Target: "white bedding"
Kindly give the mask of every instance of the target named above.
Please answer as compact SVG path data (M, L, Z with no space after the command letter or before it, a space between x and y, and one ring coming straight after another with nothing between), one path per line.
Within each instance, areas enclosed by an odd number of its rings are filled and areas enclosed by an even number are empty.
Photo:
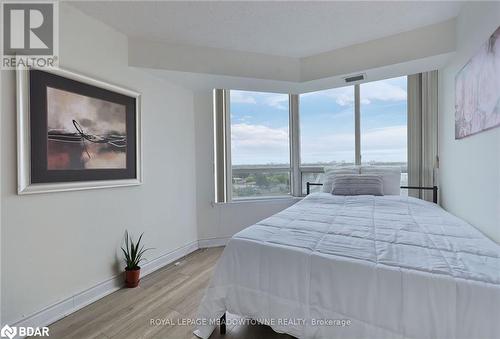
M220 258L209 286L199 308L199 319L216 320L226 311L255 319L267 319L275 331L287 333L300 338L500 338L500 246L465 222L451 215L436 205L410 197L394 196L335 196L325 193L314 193L295 205L236 234L229 242ZM198 327L194 333L201 338L209 337L216 325L206 324ZM317 325L323 320L351 320L349 326Z

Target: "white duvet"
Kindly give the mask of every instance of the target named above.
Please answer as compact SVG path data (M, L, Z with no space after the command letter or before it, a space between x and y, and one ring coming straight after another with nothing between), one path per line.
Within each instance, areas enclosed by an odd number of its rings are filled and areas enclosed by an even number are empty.
M500 247L469 224L451 215L436 205L418 199L398 196L334 196L325 192L310 195L295 205L236 234L229 242L219 260L210 284L199 308L199 319L204 321L194 333L201 338L208 338L216 326L208 322L219 318L225 311L266 322L276 331L287 333L300 338L500 338Z

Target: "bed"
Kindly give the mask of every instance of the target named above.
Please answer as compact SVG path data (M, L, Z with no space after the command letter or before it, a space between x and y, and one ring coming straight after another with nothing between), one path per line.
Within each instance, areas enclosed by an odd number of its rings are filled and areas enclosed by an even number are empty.
M194 333L201 338L208 338L217 325L217 320L228 312L254 319L271 326L275 331L302 338L500 338L500 246L467 223L445 211L436 204L406 196L338 196L327 193L313 193L289 208L239 232L231 238L217 264L211 281L199 308L198 325Z

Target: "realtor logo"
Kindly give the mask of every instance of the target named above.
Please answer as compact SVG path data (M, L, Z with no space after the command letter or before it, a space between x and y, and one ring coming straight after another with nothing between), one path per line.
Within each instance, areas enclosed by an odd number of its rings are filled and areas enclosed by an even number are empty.
M4 55L53 55L54 31L54 13L53 9L54 5L50 3L6 3L3 6L3 15L4 29L3 36L4 50Z
M1 65L3 69L7 69L16 68L16 66L33 66L42 67L53 66L57 59L58 45L58 7L56 2L24 2L18 1L12 2L2 2L2 56L3 60Z
M15 337L17 333L17 328L15 327L10 327L9 325L5 325L0 331L0 336L3 337L11 339Z
M21 337L49 337L49 327L32 327L30 326L26 327L20 326L22 327L10 327L9 325L5 325L0 331L0 338L7 338L12 339L18 335Z

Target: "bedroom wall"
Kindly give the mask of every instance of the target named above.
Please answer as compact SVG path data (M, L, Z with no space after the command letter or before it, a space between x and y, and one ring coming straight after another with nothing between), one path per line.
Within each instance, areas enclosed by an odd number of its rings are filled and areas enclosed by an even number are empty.
M151 260L197 241L194 126L192 92L152 76L144 71L128 67L127 37L87 16L65 3L60 3L60 61L61 67L142 92L144 182L142 186L19 196L16 193L16 131L15 76L12 71L1 71L1 295L1 323L14 323L46 307L112 278L123 269L119 249L126 228L135 235L145 231L144 239L147 246L156 248L146 256Z
M194 91L194 103L196 139L196 181L198 218L198 235L201 246L219 244L224 244L227 239L239 231L290 206L299 200L292 198L258 201L245 201L214 204L215 193L214 175L213 124L213 105L212 90Z
M440 196L443 207L452 213L468 221L500 244L500 127L458 140L454 139L454 100L455 96L454 87L456 74L477 51L480 45L484 43L500 24L500 2L489 2L469 3L464 4L457 21L457 51L455 56L449 64L439 72L439 95L440 99L439 122L440 185L441 192Z

